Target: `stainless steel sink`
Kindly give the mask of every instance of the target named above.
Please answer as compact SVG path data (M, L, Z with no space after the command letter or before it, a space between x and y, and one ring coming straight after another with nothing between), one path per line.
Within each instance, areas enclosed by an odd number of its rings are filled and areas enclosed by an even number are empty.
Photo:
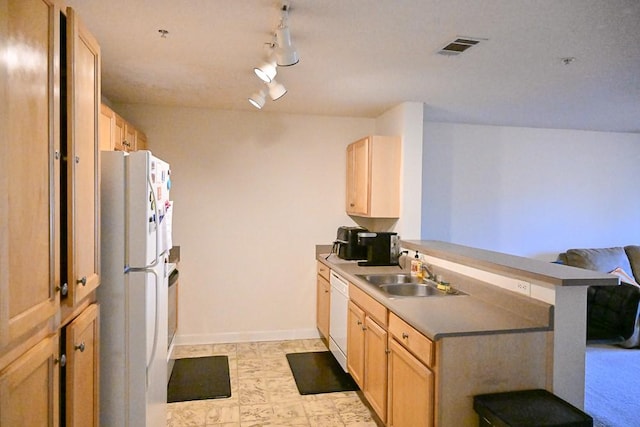
M379 286L380 289L389 294L395 296L414 297L443 296L445 293L432 286L424 284L392 284L390 285L383 285Z
M361 278L378 288L392 297L438 297L454 295L467 295L459 290L451 289L449 292L437 289L437 283L430 280L421 281L416 277L409 274L372 274L370 275L357 275Z
M409 274L398 273L396 274L381 274L361 275L357 275L372 284L377 286L386 285L418 283L421 281L418 278Z

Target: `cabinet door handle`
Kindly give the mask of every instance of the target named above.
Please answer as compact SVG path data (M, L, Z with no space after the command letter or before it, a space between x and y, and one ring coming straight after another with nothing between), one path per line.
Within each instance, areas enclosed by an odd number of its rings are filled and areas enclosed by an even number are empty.
M362 331L366 331L367 330L366 326L363 326L362 329Z
M61 354L59 358L55 358L54 361L54 362L59 364L61 368L66 366L66 356L65 354Z
M77 165L80 161L80 157L79 156L75 156L75 162Z
M328 290L324 290L325 293L329 293L329 291Z
M80 352L84 352L85 348L85 344L86 343L82 342L78 345L75 345L74 348L76 350L80 350Z
M356 205L354 203L350 203L350 207L354 207Z
M362 325L362 321L358 320L357 323L357 325Z
M405 339L406 339L410 336L408 334L403 332L402 334L402 338Z
M62 296L66 296L68 293L68 284L66 283L64 283L60 286L56 286L56 291L58 291L60 292Z
M83 276L83 277L77 280L78 285L79 284L82 284L82 286L86 286L87 282L87 280L86 276Z

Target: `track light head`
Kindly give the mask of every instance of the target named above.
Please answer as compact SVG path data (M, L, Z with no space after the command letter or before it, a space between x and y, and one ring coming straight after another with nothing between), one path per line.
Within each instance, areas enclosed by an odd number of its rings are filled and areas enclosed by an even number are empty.
M299 61L299 56L295 48L292 43L289 27L286 25L280 25L276 31L276 36L277 46L274 52L278 66L291 66L297 64Z
M274 80L270 81L272 82L267 83L270 98L275 101L279 99L284 96L287 92L287 90L282 84L277 82Z
M275 77L277 73L276 62L270 59L269 59L253 69L255 73L263 82L268 83L272 81Z
M264 89L263 89L258 92L255 93L250 97L248 99L251 105L253 105L255 108L260 109L265 105L265 100L266 102L265 95L266 95Z

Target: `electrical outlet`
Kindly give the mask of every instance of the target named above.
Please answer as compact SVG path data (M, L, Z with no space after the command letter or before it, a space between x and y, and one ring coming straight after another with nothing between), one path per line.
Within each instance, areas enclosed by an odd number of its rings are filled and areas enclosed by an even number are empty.
M525 281L520 280L516 280L516 285L515 287L516 291L522 294L526 295L530 295L530 283Z

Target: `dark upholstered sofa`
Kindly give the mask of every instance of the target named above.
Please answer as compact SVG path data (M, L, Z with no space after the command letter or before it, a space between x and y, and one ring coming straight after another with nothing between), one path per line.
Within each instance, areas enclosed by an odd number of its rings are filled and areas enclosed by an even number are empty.
M589 249L571 249L559 255L558 262L566 265L614 274L620 277L620 284L616 286L590 286L588 290L587 303L587 342L611 342L627 348L640 346L640 284L640 246L627 246L620 247Z

